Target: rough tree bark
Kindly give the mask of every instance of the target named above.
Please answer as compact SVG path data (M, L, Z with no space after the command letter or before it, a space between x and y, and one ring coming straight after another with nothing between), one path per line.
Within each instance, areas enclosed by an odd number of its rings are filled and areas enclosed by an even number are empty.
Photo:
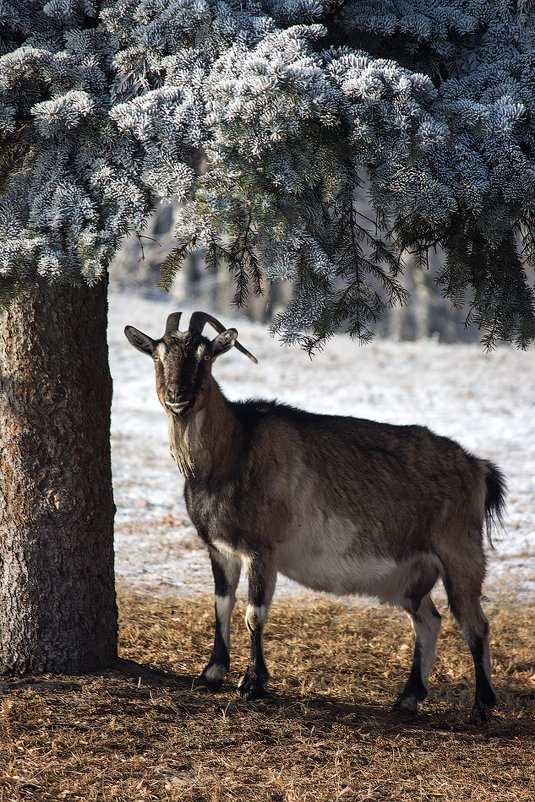
M11 302L8 310L0 314L0 673L54 672L77 673L109 666L117 655L117 617L113 573L113 523L114 509L111 480L110 436L111 383L106 337L107 321L107 281L93 288L51 287L43 285Z

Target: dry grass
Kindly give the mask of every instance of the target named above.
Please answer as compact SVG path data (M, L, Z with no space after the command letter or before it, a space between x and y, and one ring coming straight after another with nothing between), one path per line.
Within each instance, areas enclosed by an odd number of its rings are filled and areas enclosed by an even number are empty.
M222 692L214 695L192 690L192 680L209 654L212 631L212 602L187 599L168 601L135 598L124 593L120 595L122 661L118 669L101 675L2 680L0 702L0 802L79 800L146 802L210 802L228 801L287 802L466 800L532 802L535 798L535 612L517 609L488 610L492 628L495 684L501 701L492 722L479 729L467 723L473 692L471 661L450 617L446 614L431 694L418 718L403 720L389 709L407 674L412 652L412 636L404 616L381 609L352 608L320 598L315 604L274 603L266 638L267 659L273 675L266 699L248 704L235 696L235 683L246 661L247 647L241 616L234 619L234 669Z

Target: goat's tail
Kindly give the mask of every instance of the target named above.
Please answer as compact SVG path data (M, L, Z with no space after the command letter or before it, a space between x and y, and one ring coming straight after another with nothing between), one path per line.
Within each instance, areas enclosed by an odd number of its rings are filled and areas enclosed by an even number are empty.
M494 522L502 523L507 489L507 484L504 476L500 470L493 462L486 461L486 474L485 479L486 483L485 516L486 532L488 541L491 546L493 546L491 536L492 526Z

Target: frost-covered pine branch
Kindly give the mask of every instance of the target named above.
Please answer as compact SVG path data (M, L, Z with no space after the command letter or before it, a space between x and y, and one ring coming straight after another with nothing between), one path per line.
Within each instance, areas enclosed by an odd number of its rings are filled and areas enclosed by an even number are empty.
M110 118L113 55L108 38L98 26L98 5L89 1L59 0L45 4L28 0L14 4L3 3L4 23L0 54L0 189L0 230L3 244L0 255L0 284L5 298L38 275L51 283L97 281L114 253L122 236L134 227L142 227L156 197L139 177L135 163L139 156L139 147L130 137L122 136Z
M342 326L366 340L386 305L404 300L398 280L402 250L441 244L447 259L440 281L444 293L458 304L470 293L468 312L491 343L502 337L527 346L535 336L533 290L528 277L535 251L535 44L533 4L491 0L255 0L112 0L103 4L80 0L55 0L47 4L28 1L6 7L6 34L0 55L0 135L4 144L0 168L0 230L6 243L0 269L6 288L39 273L51 280L94 280L105 268L122 235L141 228L150 209L163 198L181 200L176 249L164 269L163 284L169 283L189 249L204 244L208 261L225 263L236 275L238 303L264 281L291 280L294 294L288 309L274 321L286 339L316 343ZM373 223L357 214L356 196L366 191Z

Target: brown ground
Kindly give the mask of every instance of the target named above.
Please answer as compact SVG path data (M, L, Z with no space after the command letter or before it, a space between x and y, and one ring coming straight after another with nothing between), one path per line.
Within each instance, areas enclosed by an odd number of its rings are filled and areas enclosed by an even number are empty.
M122 662L119 669L99 675L2 680L0 684L0 802L95 800L103 802L220 802L291 802L461 800L533 802L535 798L535 610L486 607L491 626L494 680L500 703L490 724L478 728L468 723L473 691L471 659L454 623L446 610L430 695L417 719L402 719L389 709L407 674L412 653L412 635L405 616L381 608L351 607L320 598L314 602L276 601L266 631L266 653L272 677L266 699L247 703L235 697L235 685L248 653L241 606L234 619L234 668L221 693L213 695L192 690L192 681L209 655L212 633L212 600L184 598L171 601L137 598L123 592L120 596Z

